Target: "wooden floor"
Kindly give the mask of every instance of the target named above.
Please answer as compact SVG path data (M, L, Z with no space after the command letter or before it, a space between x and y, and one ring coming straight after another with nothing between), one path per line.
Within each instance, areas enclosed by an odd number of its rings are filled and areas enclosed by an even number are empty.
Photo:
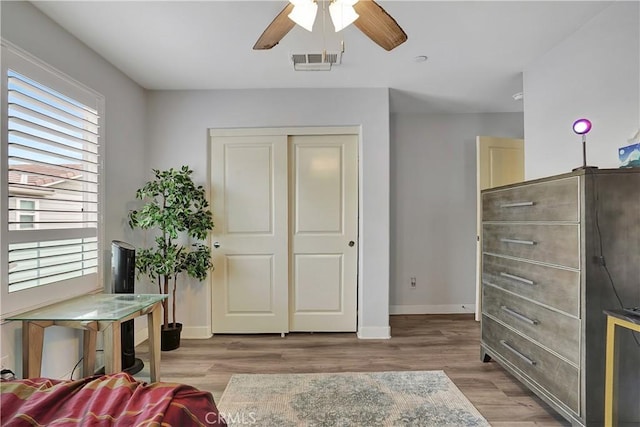
M279 373L358 372L418 370L443 370L463 393L493 426L512 427L539 426L565 426L570 425L495 362L480 363L479 324L473 320L473 315L413 315L391 316L392 339L386 340L360 340L352 333L292 333L283 338L279 335L218 335L206 340L182 340L180 349L161 353L161 380L189 384L212 393L217 402L220 398L231 375L235 373ZM149 359L146 341L136 349L136 356L145 361Z

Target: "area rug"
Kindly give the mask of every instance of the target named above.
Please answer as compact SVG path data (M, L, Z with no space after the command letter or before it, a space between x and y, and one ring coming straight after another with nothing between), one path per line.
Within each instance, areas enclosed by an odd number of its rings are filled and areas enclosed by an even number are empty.
M281 427L306 426L312 427L383 426L410 426L414 427L455 426L489 426L489 424L459 390L443 371L403 371L398 372L303 374L241 374L232 376L218 404L218 408L230 426L249 425L264 427L276 426Z

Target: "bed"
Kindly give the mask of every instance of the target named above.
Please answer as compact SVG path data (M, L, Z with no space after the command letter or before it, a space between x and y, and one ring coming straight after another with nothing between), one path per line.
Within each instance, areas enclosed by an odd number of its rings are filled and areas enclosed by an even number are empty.
M127 373L123 373L89 377L77 380L57 380L45 378L39 378L19 380L4 380L0 382L1 397L0 425L10 427L35 426L212 426L227 426L217 409L211 394L183 384L159 382L149 384L135 379Z

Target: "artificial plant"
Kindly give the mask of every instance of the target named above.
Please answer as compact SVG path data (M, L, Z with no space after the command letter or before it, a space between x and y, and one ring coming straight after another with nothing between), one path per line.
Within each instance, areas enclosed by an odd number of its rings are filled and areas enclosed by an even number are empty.
M159 170L153 169L155 178L136 191L136 198L145 202L140 210L132 210L129 214L129 224L130 228L153 229L158 231L154 246L139 250L136 255L136 268L139 274L145 275L156 281L160 293L169 294L170 282L173 284L171 293L172 307L172 323L169 325L168 300L163 300L163 330L176 326L176 291L178 275L184 272L189 276L199 280L204 280L212 267L210 247L200 242L183 244L185 237L201 241L206 239L209 231L213 229L214 224L204 188L195 185L191 177L193 171L187 166L183 166L179 169Z

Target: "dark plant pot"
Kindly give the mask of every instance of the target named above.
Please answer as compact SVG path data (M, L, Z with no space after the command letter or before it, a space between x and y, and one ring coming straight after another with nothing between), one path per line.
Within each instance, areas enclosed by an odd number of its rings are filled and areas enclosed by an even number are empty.
M182 327L182 323L170 323L168 328L163 327L161 330L161 351L170 351L179 348L180 344L180 338Z

